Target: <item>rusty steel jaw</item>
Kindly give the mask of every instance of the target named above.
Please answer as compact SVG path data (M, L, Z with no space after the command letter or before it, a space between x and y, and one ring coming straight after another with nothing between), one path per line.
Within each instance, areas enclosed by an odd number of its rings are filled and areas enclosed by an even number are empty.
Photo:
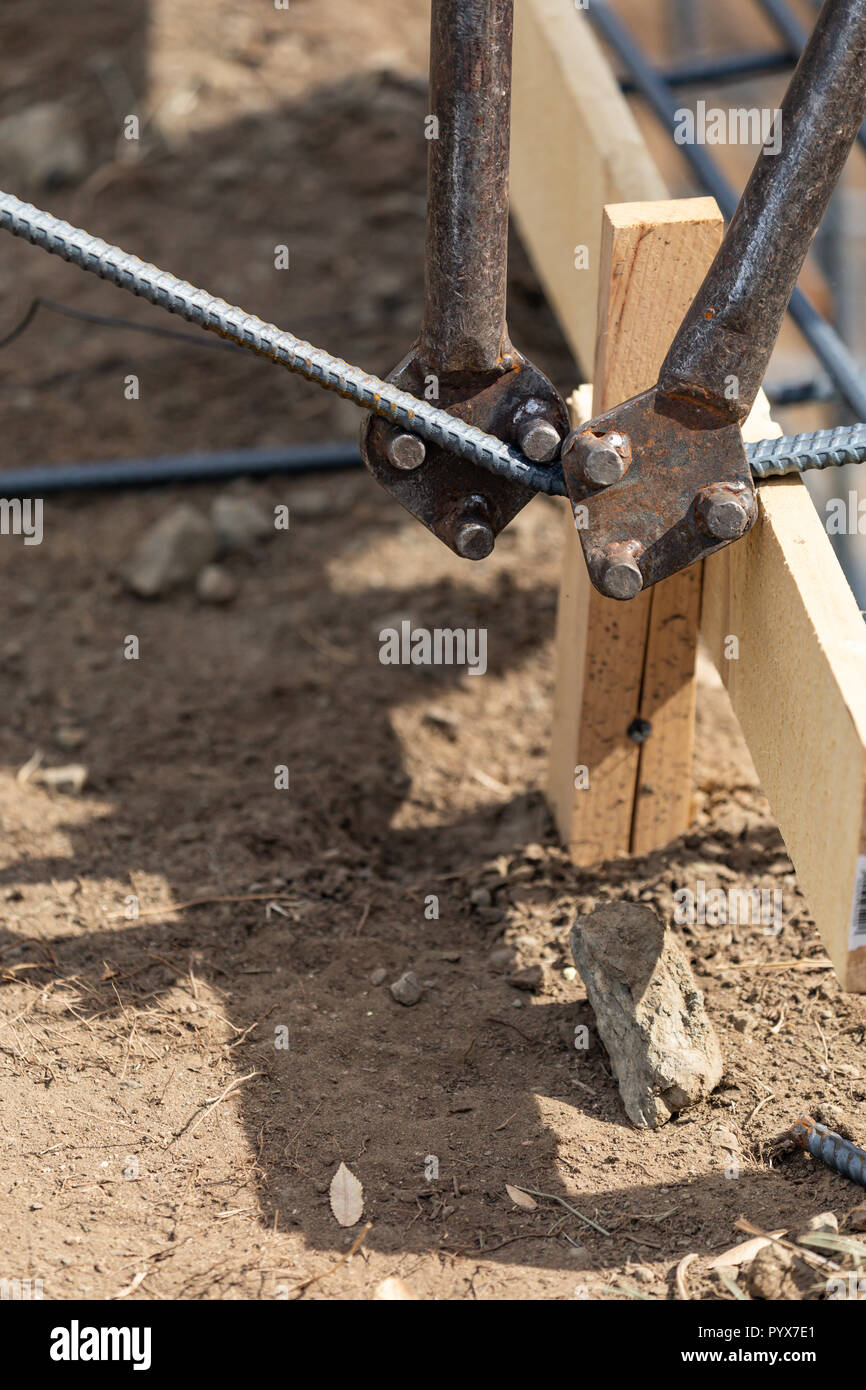
M361 435L361 450L366 466L378 482L445 544L465 558L480 559L491 552L496 536L534 494L527 488L473 464L444 448L424 442L372 414L365 419ZM402 389L423 398L433 382L438 393L436 403L455 416L530 453L556 455L569 427L566 406L549 381L537 368L510 346L504 361L512 364L497 372L465 372L439 378L413 348L388 378Z
M639 395L572 432L563 448L563 472L591 581L600 592L616 599L629 599L647 587L701 559L746 533L758 515L755 490L738 423L690 400L674 398L654 388Z

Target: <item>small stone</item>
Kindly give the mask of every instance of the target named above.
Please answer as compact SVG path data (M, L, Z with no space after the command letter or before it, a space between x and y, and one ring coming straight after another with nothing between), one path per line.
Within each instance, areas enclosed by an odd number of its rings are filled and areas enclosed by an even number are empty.
M626 1275L641 1283L652 1283L656 1281L656 1276L652 1269L644 1265L631 1265L626 1267Z
M238 584L234 576L223 566L216 564L208 564L200 572L196 580L196 593L201 602L220 605L230 603L238 594Z
M507 980L509 985L516 989L532 992L537 992L542 986L544 982L544 972L542 967L536 964L508 975Z
M849 1229L856 1232L862 1232L866 1231L866 1203L862 1203L854 1207L848 1215L846 1224Z
M836 1106L824 1103L813 1108L812 1114L815 1119L833 1132L852 1142L857 1142L853 1129L846 1119L843 1112Z
M515 940L515 946L520 950L531 953L537 951L540 945L539 937L524 933L517 936Z
M417 1004L421 999L423 991L417 977L413 971L406 971L402 976L390 985L390 992L395 1001L407 1007Z
M577 976L577 971L575 967L571 966L567 966L563 968L562 973L564 979L569 982L573 981Z
M460 721L457 716L439 707L430 707L423 715L424 722L444 735L452 742L456 740L459 728Z
M486 887L480 886L473 889L470 894L470 902L474 908L487 908L491 907L493 902L492 895Z
M735 1030L740 1033L746 1033L753 1027L755 1021L754 1016L747 1011L735 1011L731 1016L731 1021Z
M213 559L217 549L217 540L212 527L203 515L187 504L178 506L164 516L146 532L135 548L125 574L126 583L134 593L143 598L159 597L180 585L192 583L201 570Z
M809 1219L801 1233L797 1238L797 1243L803 1243L803 1237L812 1234L829 1234L836 1235L839 1231L839 1222L834 1212L824 1212Z
M57 728L55 735L55 741L61 747L67 750L73 750L80 747L86 742L87 734L82 728L70 725L62 725Z
M504 973L512 969L517 960L517 953L510 947L500 947L490 953L488 960L489 967L496 972Z
M33 1211L42 1210L45 1205L40 1202L34 1202L30 1204L30 1210Z
M721 1051L688 962L676 940L649 906L622 901L600 905L589 915L578 920L571 933L572 950L629 1117L635 1125L655 1127L705 1098L717 1086L723 1071Z
M384 968L380 967L373 970L369 977L369 980L372 985L377 987L384 983L387 975L387 971Z
M31 780L46 787L51 790L72 795L80 795L86 785L88 777L88 768L82 764L70 764L60 767L41 767L33 773Z
M747 1269L746 1278L747 1287L753 1297L769 1300L777 1300L789 1297L792 1290L793 1281L791 1277L794 1261L793 1254L783 1247L771 1243L760 1250Z
M70 110L60 102L45 102L32 105L0 120L0 172L3 178L3 186L19 189L52 188L77 182L87 172L87 154L84 141Z
M259 542L275 535L274 515L265 510L254 498L230 493L222 493L214 500L211 513L214 530L221 546L228 551L252 551Z

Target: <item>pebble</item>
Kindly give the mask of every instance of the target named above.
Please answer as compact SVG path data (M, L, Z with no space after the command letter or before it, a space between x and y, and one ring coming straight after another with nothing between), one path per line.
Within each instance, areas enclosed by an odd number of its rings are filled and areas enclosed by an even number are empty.
M456 740L460 723L459 717L442 708L436 707L430 707L423 715L424 722L449 738L452 742Z
M854 1207L847 1217L847 1225L850 1230L857 1232L862 1232L866 1231L866 1202Z
M746 1280L749 1292L755 1297L770 1300L777 1300L786 1296L789 1290L791 1272L794 1262L794 1257L787 1249L771 1243L759 1251L747 1269Z
M838 1234L839 1224L836 1215L832 1212L824 1212L809 1219L805 1227L797 1239L798 1243L802 1242L803 1237L813 1233L830 1234Z
M60 102L44 102L31 105L0 120L0 170L4 181L2 186L25 190L56 187L77 182L87 171L87 151L71 111Z
M524 969L513 972L507 978L509 985L516 989L533 992L539 991L544 982L544 973L541 965L533 965Z
M509 971L514 967L517 961L517 955L512 947L501 947L491 952L488 958L488 965L493 970L502 973Z
M255 498L224 492L214 500L211 514L214 531L221 546L228 551L248 551L255 548L257 543L273 536L275 532L274 516L263 508Z
M201 570L214 558L217 548L217 539L212 527L202 514L187 504L182 504L167 513L145 533L136 546L125 572L126 583L134 593L143 598L157 598L179 586L193 582Z
M470 903L477 908L488 908L492 906L492 895L486 887L480 886L473 889L470 894Z
M369 976L369 980L372 985L377 987L384 983L387 975L387 972L384 968L380 967L374 970Z
M216 564L208 564L199 573L196 580L196 591L200 602L219 605L230 603L238 594L238 584L234 576L223 566Z
M73 750L79 748L86 742L87 736L86 731L80 727L69 725L60 725L55 732L55 740L58 745L66 750Z
M415 973L411 970L406 972L390 985L390 992L395 1001L407 1007L416 1004L420 1001L423 991Z

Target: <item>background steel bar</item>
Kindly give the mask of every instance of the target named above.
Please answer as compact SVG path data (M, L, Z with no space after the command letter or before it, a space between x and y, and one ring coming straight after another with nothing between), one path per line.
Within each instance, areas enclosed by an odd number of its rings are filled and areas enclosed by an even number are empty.
M866 382L852 354L831 325L827 323L799 288L795 288L789 304L789 312L833 382L841 398L858 420L866 420ZM637 88L662 124L672 133L677 123L679 108L669 87L647 59L625 26L603 0L594 0L587 12L611 48L631 74ZM726 219L732 218L738 202L735 192L704 146L688 144L679 147L708 193L716 199Z

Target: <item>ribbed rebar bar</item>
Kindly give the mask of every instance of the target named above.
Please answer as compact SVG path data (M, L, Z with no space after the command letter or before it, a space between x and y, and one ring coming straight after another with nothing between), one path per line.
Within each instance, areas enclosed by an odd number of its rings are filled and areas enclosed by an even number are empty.
M804 471L866 462L866 424L861 423L848 427L840 427L762 441L747 445L746 450L753 476L758 479Z
M0 192L0 227L162 308L270 359L449 450L534 491L567 496L561 465L536 466L506 443L320 349L115 247L9 194ZM748 444L746 451L755 479L866 461L866 423Z
M508 444L354 366L150 264L7 193L0 191L0 226L11 233L181 317L268 358L429 440L535 491L550 492L555 481L548 470L534 465Z
M839 1173L866 1187L866 1152L857 1146L808 1116L804 1116L792 1127L790 1134L796 1143Z

